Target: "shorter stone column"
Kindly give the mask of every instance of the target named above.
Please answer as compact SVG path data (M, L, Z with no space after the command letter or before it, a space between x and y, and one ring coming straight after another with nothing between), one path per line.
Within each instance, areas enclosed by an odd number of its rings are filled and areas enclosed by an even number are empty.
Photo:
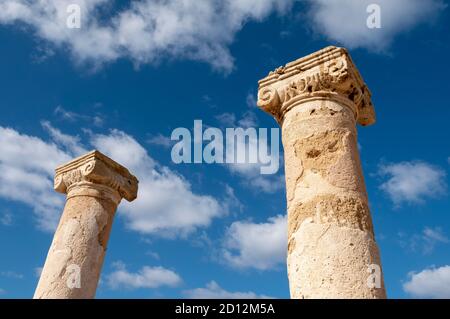
M34 295L34 299L45 299L49 298L64 299L81 299L94 298L105 255L107 245L116 209L122 198L132 202L137 196L138 180L127 169L97 151L93 151L56 169L55 184L55 191L67 194L67 201L52 243L37 287Z

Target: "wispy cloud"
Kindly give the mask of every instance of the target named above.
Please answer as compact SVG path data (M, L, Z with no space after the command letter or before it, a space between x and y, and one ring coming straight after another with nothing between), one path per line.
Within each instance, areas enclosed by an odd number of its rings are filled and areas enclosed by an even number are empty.
M0 196L8 200L12 200L24 203L32 207L39 227L45 230L54 230L61 210L63 206L64 200L60 195L55 193L53 189L53 178L54 170L57 166L70 160L72 156L62 150L53 142L47 142L37 137L22 134L10 128L0 127L0 145L2 145L2 150L0 153L0 170L3 172L0 175Z
M79 137L64 134L46 121L42 125L50 133L51 141L45 141L40 138L21 134L13 129L0 127L0 141L2 148L0 155L0 167L3 172L0 176L0 197L21 202L33 207L40 227L46 230L54 230L64 203L64 197L53 191L53 176L55 167L67 162L86 149L85 144L98 149L126 167L140 178L138 199L131 203L125 202L121 204L120 210L128 228L144 234L150 234L168 237L186 236L199 228L209 227L213 219L227 215L236 206L236 199L231 191L226 191L223 198L217 199L212 196L197 194L191 190L191 185L183 176L156 162L147 152L145 148L129 135L117 130L112 130L107 134L88 134L86 143L82 144Z
M155 1L151 0L133 1L125 8L108 16L102 16L101 22L99 12L110 4L105 0L48 0L44 1L2 0L0 4L0 23L9 24L19 22L29 25L37 36L58 47L65 47L78 62L91 62L99 64L116 60L120 58L128 58L137 64L148 63L157 63L163 59L185 59L206 62L218 70L228 72L233 69L234 63L228 47L233 41L235 35L249 21L260 21L275 12L282 13L288 12L295 0L177 0ZM80 29L69 29L66 25L68 5L73 3L81 6L82 25Z
M380 52L388 50L394 39L398 35L424 23L428 23L438 16L441 11L446 8L444 1L438 0L360 0L356 1L352 0L307 0L310 5L307 15L310 22L309 26L317 33L323 35L328 39L341 44L349 48L366 48L372 51L376 51ZM381 28L369 28L367 25L367 20L370 14L366 10L370 4L376 4L380 7Z
M447 193L446 172L440 168L422 161L412 161L408 162L393 163L381 165L379 169L379 174L387 179L379 186L391 199L397 207L404 203L417 204L423 203L427 198L436 198Z
M43 267L38 267L34 268L34 274L37 278L41 278L40 277L42 273Z
M170 137L160 134L159 134L152 136L148 137L147 142L149 144L163 147L164 148L170 148L172 147L174 143L170 138Z
M64 134L58 129L54 127L47 121L42 121L41 124L43 127L49 134L54 142L60 147L73 156L77 157L87 152L87 150L82 146L80 136L73 136Z
M257 100L254 94L252 93L248 93L246 97L246 103L247 107L252 108L256 108L257 106Z
M4 226L11 226L13 222L13 215L8 211L3 211L0 215L0 224L2 224Z
M446 299L450 298L450 265L446 265L438 268L431 268L425 269L419 272L412 272L407 276L409 277L408 281L403 284L403 290L414 297L425 298L429 298Z

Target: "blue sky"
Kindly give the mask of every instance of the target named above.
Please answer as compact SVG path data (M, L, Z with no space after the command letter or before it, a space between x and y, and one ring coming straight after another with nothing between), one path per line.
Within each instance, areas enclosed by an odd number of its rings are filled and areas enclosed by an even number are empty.
M139 198L131 204L122 203L115 219L97 298L265 297L289 298L285 261L286 211L283 169L273 176L256 175L253 167L227 165L177 164L172 163L170 134L177 127L193 128L194 120L201 119L205 125L222 128L244 124L264 128L278 127L273 119L256 108L257 81L279 66L329 45L346 46L372 92L377 118L376 125L359 129L359 142L377 240L380 248L388 296L395 298L422 297L450 297L450 209L448 191L450 164L449 118L450 107L446 92L450 91L448 53L450 49L450 15L446 2L437 0L329 1L319 0L289 1L266 0L188 1L175 0L157 1L47 1L0 0L0 298L28 298L32 296L65 198L52 190L53 168L86 151L98 148L129 168L141 180ZM73 30L65 28L65 8L73 2L82 6L82 28ZM381 8L381 29L368 29L366 6L376 2Z

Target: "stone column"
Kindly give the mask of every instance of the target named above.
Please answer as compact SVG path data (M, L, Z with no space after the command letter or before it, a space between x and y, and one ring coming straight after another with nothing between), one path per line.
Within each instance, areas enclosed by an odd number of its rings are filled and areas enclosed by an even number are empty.
M128 170L104 155L97 151L93 151L66 164L56 169L55 184L55 191L67 194L67 201L47 257L34 297L35 299L58 298L56 299L94 298L116 209L122 198L132 202L137 196L138 180Z
M258 106L273 116L281 126L284 150L288 216L288 256L287 260L291 297L296 299L309 298L386 298L378 248L375 240L367 195L358 152L356 123L365 126L376 122L370 93L346 50L342 48L328 47L317 52L278 68L259 82Z

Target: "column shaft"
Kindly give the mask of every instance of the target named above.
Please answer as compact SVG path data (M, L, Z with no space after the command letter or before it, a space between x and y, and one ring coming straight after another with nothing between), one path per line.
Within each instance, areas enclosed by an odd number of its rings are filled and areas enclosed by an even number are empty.
M94 298L106 251L107 244L109 237L117 204L111 200L88 196L76 196L67 200L59 225L55 233L34 297L40 299L54 298L73 299L79 299ZM77 273L79 269L79 279Z
M288 253L287 261L291 298L386 298L378 248L375 241L367 194L361 167L357 143L357 124L365 126L375 123L375 115L370 93L345 48L329 47L280 67L259 82L258 106L273 116L281 126L284 149L288 219Z
M373 230L366 192L358 153L355 114L350 107L325 98L314 100L297 105L286 114L282 127L285 153L285 162L288 210L288 273L292 298L385 298L384 289L372 289L368 284L370 264L380 265L379 251L374 240Z

